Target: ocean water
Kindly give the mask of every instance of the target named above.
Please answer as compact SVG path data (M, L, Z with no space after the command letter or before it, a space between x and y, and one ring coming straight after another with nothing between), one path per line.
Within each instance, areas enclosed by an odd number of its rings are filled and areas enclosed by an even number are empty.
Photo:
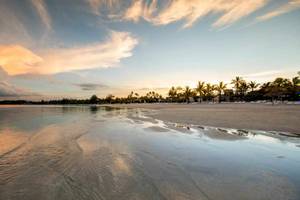
M0 200L13 200L17 199L28 200L103 199L161 199L230 200L234 199L253 200L300 199L300 139L262 131L232 130L221 129L196 125L183 125L164 122L147 117L151 110L135 109L120 109L108 107L70 106L1 106L0 111Z

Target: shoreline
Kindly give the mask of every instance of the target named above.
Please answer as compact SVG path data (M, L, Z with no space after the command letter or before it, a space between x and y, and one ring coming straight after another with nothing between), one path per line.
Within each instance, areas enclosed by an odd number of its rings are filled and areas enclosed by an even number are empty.
M197 103L190 104L168 103L142 103L138 104L94 104L72 105L74 104L66 105L0 105L0 108L21 107L61 107L95 106L105 106L117 108L142 109L152 110L154 112L147 112L146 116L166 122L175 123L179 123L189 125L195 124L196 125L217 127L233 129L244 129L251 130L270 131L285 132L300 135L300 128L299 124L300 114L300 104L274 104L276 105L261 103L233 103L209 104L205 103L201 104Z
M147 109L157 111L152 113L146 113L151 117L160 120L174 123L193 124L208 126L220 127L236 129L260 130L263 131L272 131L287 132L300 135L300 127L299 123L300 115L300 105L294 105L280 104L276 105L266 104L252 104L248 103L240 104L229 104L224 104L108 104L104 106L124 108L134 108Z

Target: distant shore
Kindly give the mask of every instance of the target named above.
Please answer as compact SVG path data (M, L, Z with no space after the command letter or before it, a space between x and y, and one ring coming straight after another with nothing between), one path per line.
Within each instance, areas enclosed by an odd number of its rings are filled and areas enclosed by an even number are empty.
M300 135L300 105L290 105L282 104L276 105L243 103L245 104L229 103L224 104L114 104L109 106L125 108L137 108L152 109L158 111L148 115L154 118L165 121L177 123L194 124L208 126L212 126L228 128L245 129L253 130L274 131L280 131L294 133Z

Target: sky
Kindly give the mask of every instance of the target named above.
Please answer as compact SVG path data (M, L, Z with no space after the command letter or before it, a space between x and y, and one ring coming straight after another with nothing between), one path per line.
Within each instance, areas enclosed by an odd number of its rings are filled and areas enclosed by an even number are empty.
M290 78L296 76L300 68L300 0L137 0L0 0L0 99L29 99L86 98L94 94L103 97L109 94L125 97L131 90L143 94L151 90L165 94L171 86L186 86L195 87L199 80L214 83L224 81L228 83L236 76L243 76L246 80L269 81L279 76Z

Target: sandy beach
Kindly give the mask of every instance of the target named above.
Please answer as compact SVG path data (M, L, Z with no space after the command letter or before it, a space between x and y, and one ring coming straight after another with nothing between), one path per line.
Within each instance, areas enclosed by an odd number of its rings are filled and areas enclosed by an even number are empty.
M166 122L170 120L203 124L205 118L198 116L205 115L221 123L227 115L228 125L235 125L228 122L233 119L236 123L239 115L247 113L254 118L257 112L261 113L257 121L261 120L270 113L283 117L290 114L296 114L298 107L293 106L273 107L264 106L234 105L126 105L134 109L122 109L105 106L26 106L0 107L0 141L4 141L0 150L0 199L21 200L44 199L110 200L135 199L150 200L154 199L225 200L239 199L248 200L278 200L285 199L298 200L300 196L300 176L299 172L300 164L300 138L295 138L252 132L241 135L228 132L221 128L193 126L189 129L182 125ZM152 118L166 119L166 121L159 121ZM153 114L153 118L147 117ZM269 123L273 130L273 125ZM220 126L224 124L214 124Z
M300 114L300 105L282 105L254 104L246 103L244 104L124 104L112 105L115 107L138 108L151 109L156 111L148 115L154 118L165 121L177 123L194 124L208 126L212 126L228 128L257 130L272 131L280 131L300 134L300 128L299 124Z

